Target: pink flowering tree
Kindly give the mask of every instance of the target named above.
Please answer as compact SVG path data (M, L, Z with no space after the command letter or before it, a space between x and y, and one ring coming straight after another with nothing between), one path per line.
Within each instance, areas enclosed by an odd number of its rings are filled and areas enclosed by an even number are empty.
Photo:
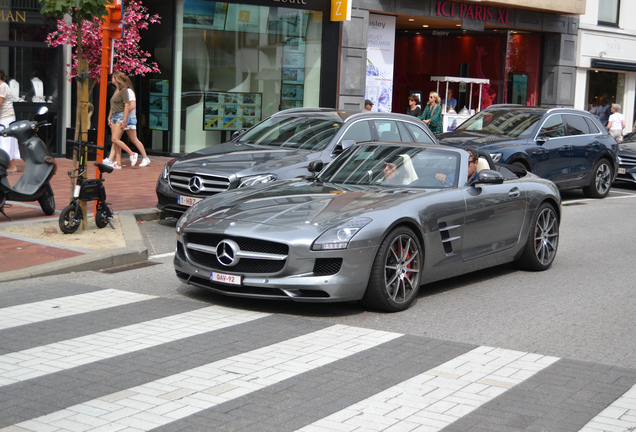
M100 81L102 48L102 38L99 30L104 16L108 15L107 5L109 0L40 0L43 15L62 18L57 21L57 29L48 35L46 42L51 46L70 45L73 51L71 68L69 79L78 76L84 69L92 80L90 90L78 83L77 123L83 116L86 120L81 123L81 133L85 133L88 125L88 114L82 114L82 110L89 110L88 95ZM123 19L125 30L123 38L114 41L114 51L113 69L124 72L128 75L143 75L160 71L157 64L150 60L151 54L140 48L141 30L147 30L150 24L161 22L158 14L150 15L140 0L125 0ZM72 19L68 22L61 17L68 14ZM76 140L80 129L76 126Z

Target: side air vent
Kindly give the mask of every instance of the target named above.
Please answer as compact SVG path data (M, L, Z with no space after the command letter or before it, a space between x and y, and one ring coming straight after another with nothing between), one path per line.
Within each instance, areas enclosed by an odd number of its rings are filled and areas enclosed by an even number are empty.
M460 227L459 225L448 226L445 222L439 222L438 226L442 241L444 250L446 254L452 254L453 252L452 242L461 238L458 236L452 236L451 231Z

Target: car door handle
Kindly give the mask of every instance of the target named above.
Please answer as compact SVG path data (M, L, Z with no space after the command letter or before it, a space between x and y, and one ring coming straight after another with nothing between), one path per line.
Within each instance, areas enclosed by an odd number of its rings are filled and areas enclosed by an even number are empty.
M564 145L566 146L562 146L559 150L564 151L568 151L572 150L573 146L569 145Z
M511 197L515 198L520 196L520 192L519 188L515 187L509 191L509 197Z

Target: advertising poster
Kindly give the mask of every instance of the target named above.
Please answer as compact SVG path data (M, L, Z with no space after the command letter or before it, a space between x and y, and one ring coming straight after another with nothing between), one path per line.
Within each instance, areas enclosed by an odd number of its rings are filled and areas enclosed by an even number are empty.
M396 20L394 16L369 14L369 22L367 56L365 99L370 99L374 104L372 110L382 112L391 112L392 102L395 42L395 34Z
M203 130L209 131L220 130L229 130L233 131L248 128L261 120L262 100L262 95L259 93L241 93L219 92L205 92L204 107Z
M169 93L169 80L164 80L152 79L150 82L149 105L149 128L157 130L168 130L169 128L168 116L169 112L169 101L168 97Z

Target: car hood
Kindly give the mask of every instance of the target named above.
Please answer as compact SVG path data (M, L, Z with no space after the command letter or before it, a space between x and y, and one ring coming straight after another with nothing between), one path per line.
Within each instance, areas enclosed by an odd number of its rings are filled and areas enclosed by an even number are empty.
M220 175L237 175L241 177L245 175L274 172L279 169L297 165L307 165L309 161L319 158L320 153L297 149L286 149L231 142L219 145L211 146L201 150L187 154L177 159L171 169L180 171L199 172L203 170Z
M619 146L618 153L624 155L636 156L636 141L632 141L628 142L623 142L619 144Z
M390 217L391 213L396 215L396 209L401 203L413 199L414 194L422 195L434 193L430 190L396 189L381 187L350 188L344 189L338 185L301 180L290 180L257 186L241 190L226 192L206 199L195 206L183 216L182 227L187 230L205 231L218 224L225 226L232 223L245 227L249 226L253 229L277 226L277 231L308 230L319 233L329 228L356 217Z
M440 144L458 147L473 147L477 149L482 149L492 151L510 146L515 146L525 142L526 140L522 138L515 138L503 135L497 135L471 131L454 131L441 134L437 136L438 140Z

